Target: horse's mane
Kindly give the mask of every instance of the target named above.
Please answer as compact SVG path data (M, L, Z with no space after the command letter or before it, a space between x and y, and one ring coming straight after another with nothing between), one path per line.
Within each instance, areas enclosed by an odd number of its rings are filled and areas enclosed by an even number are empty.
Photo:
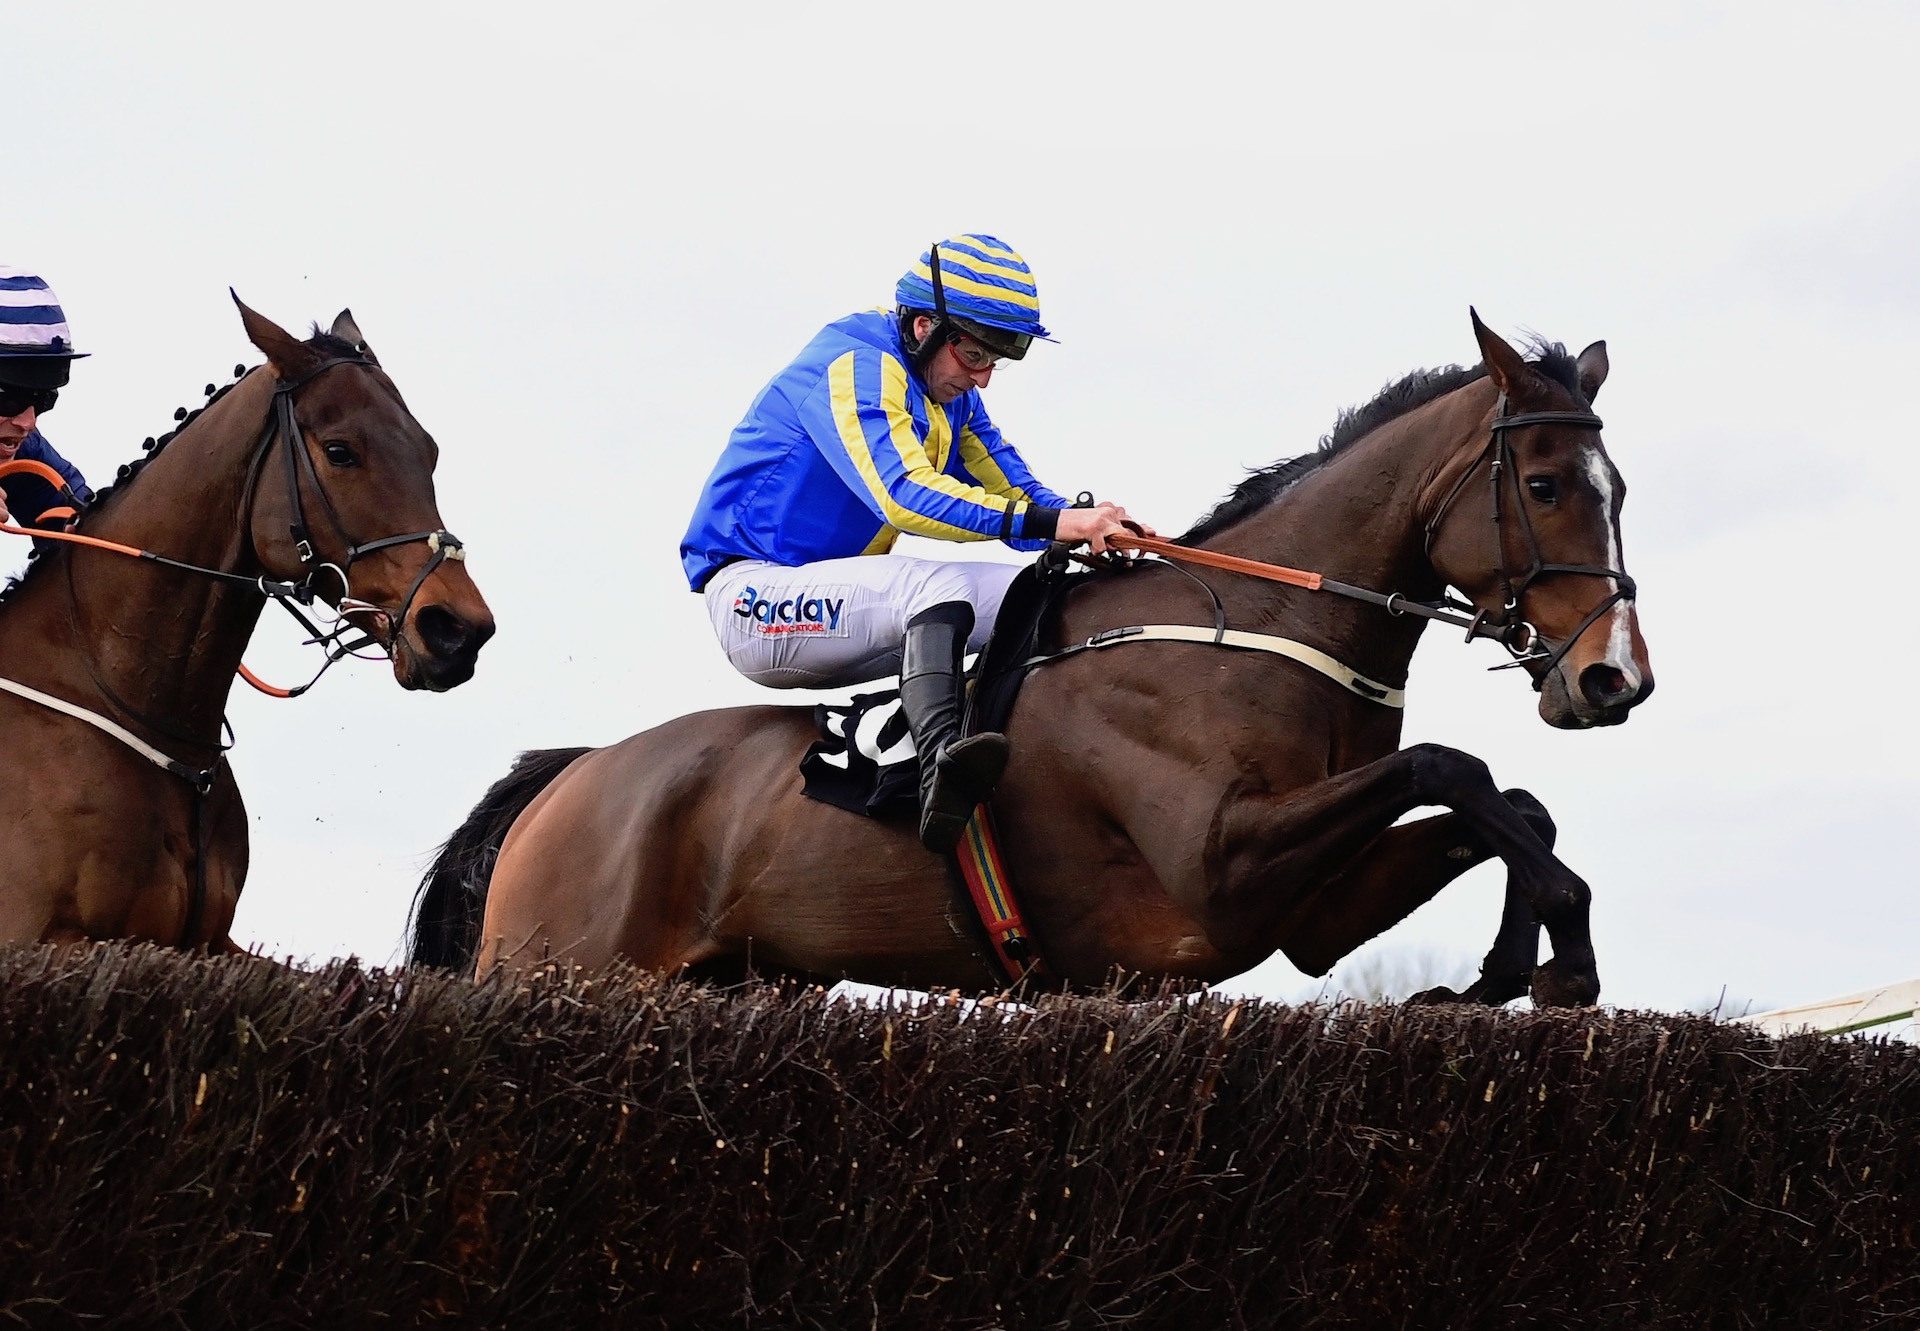
M119 467L112 482L96 488L82 518L98 513L109 499L125 491L156 456L208 408L232 391L247 374L246 365L235 365L233 382L217 388L210 383L205 390L206 400L202 406L191 410L181 406L174 414L175 428L156 436L150 436L141 443L142 454ZM69 548L65 543L51 542L45 547L36 542L29 552L27 566L21 574L9 578L0 591L0 606L4 606L29 579ZM361 352L349 341L322 330L316 322L305 344L330 358L359 356Z
M1207 539L1265 507L1296 482L1385 424L1487 375L1484 363L1468 367L1453 365L1416 370L1387 385L1366 405L1341 410L1332 428L1313 451L1253 471L1203 519L1177 540L1187 545ZM1577 362L1562 344L1534 337L1527 344L1530 365L1567 389L1583 410L1588 404L1579 387Z

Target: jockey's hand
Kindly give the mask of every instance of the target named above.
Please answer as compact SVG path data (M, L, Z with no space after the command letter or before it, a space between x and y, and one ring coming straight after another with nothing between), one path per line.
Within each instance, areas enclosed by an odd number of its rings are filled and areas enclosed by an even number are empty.
M13 525L13 519L7 507L4 497L0 497L0 523L5 523L9 525Z
M1136 534L1152 536L1157 534L1150 526L1130 518L1123 507L1110 502L1103 502L1091 508L1071 508L1061 511L1054 539L1069 544L1088 542L1095 556L1109 553L1108 538Z

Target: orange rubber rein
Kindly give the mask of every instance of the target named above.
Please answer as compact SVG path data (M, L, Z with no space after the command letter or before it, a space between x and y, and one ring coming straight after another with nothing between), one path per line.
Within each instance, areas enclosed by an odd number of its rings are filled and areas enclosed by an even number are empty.
M297 597L296 585L242 577L200 568L125 544L63 530L51 530L0 522L0 533L17 535L90 547L183 569L246 583L269 597L282 596ZM0 479L15 475L32 475L47 482L75 504L47 509L41 519L73 520L77 513L77 503L64 477L54 468L37 460L17 458L0 464ZM264 694L280 698L293 698L304 692L304 688L287 689L264 682L243 663L238 668L239 677Z

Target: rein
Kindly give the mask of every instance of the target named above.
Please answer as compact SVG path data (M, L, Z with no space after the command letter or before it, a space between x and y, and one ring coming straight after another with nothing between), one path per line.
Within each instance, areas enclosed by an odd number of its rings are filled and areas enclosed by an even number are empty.
M1377 605L1396 615L1409 614L1474 630L1467 637L1492 636L1479 626L1485 615L1469 617L1457 611L1472 608L1451 601L1437 602L1414 601L1399 593L1381 593L1332 579L1322 574L1215 552L1160 539L1135 535L1109 536L1107 545L1120 550L1136 550L1166 558L1242 574L1318 592L1327 592Z
M305 576L291 581L239 574L197 565L124 544L68 531L38 529L0 523L0 532L84 546L147 561L221 582L251 587L267 599L277 601L313 635L307 645L324 645L327 660L308 682L288 689L267 684L242 663L237 674L249 684L269 696L292 698L307 692L332 665L378 640L367 632L352 642L343 641L354 628L345 621L345 614L361 609L383 615L394 625L402 624L425 580L447 559L465 560L465 546L446 529L408 533L357 543L348 535L313 465L309 450L299 446L301 435L293 410L293 394L321 373L338 365L372 366L372 362L358 357L340 357L324 362L297 380L276 383L273 411L250 463L245 510L249 529L260 472L276 436L285 442L288 463L288 494L291 513L290 533ZM414 541L426 541L432 555L413 581L396 614L350 596L349 570L359 556ZM307 521L298 479L303 470L324 506L331 525L347 547L346 568L317 558ZM330 572L339 580L341 593L333 628L324 631L297 607L315 607L321 574ZM66 499L75 500L63 477L48 465L27 458L0 464L0 477L27 473L51 483ZM72 518L75 507L50 509L45 516Z
M293 698L305 693L339 660L375 643L391 656L391 645L426 579L446 560L465 560L465 546L446 529L406 533L357 544L346 530L314 466L294 412L293 394L324 372L341 365L373 366L373 361L359 356L329 358L295 380L277 379L272 408L248 468L243 527L251 544L252 512L263 466L277 436L286 448L291 537L304 574L296 581L271 580L193 564L102 538L0 523L0 532L80 545L147 561L218 581L250 587L280 604L314 635L308 644L323 646L326 660L307 683L288 689L265 684L242 663L237 674L255 688L274 697ZM198 931L206 900L206 806L225 756L203 769L174 759L106 716L0 676L0 689L81 721L113 737L152 764L188 782L193 789L192 836L195 845L194 872L181 942L187 946ZM426 541L432 556L413 580L397 612L351 597L349 572L355 560L364 554L417 541ZM318 559L307 523L300 482L304 471L346 549L345 567ZM27 458L0 463L0 477L28 473L50 483L74 506L43 514L71 519L81 506L62 476L48 465ZM330 571L340 583L333 628L323 631L298 607L316 605L318 578ZM344 641L356 628L345 615L363 609L385 618L390 628L386 643L364 629L357 640ZM126 704L102 681L87 661L96 686L119 709L163 734L186 739Z
M1109 536L1108 546L1264 579L1316 592L1325 592L1379 606L1394 615L1411 615L1466 629L1466 643L1485 636L1499 642L1514 659L1489 668L1536 667L1532 686L1536 692L1582 634L1618 603L1636 599L1637 585L1624 571L1599 566L1544 562L1538 539L1518 492L1519 478L1508 433L1515 429L1556 423L1601 430L1602 418L1584 411L1545 411L1507 415L1505 393L1499 398L1486 447L1459 477L1425 528L1424 549L1429 558L1442 520L1482 462L1489 460L1496 558L1505 601L1498 615L1446 595L1434 601L1415 600L1401 593L1383 593L1326 577L1319 573L1215 552L1138 534ZM1175 639L1254 648L1291 656L1357 693L1397 707L1404 696L1293 640L1227 630L1219 597L1203 583L1213 600L1216 625L1212 633L1189 626L1140 626L1111 630L1067 649L1061 655L1128 640ZM1518 616L1519 600L1537 578L1554 573L1609 578L1617 584L1554 649L1536 627ZM1503 477L1510 476L1530 561L1517 579L1508 567L1503 536ZM1089 557L1081 561L1100 568L1103 562Z

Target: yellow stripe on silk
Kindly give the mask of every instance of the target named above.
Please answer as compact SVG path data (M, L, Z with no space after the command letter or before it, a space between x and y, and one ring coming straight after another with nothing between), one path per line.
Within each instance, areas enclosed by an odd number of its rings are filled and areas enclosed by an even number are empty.
M1039 305L1037 294L1031 289L1022 291L975 281L948 271L948 264L942 263L942 281L945 288L958 290L968 294L1008 303L1038 313ZM931 283L931 274L928 264L917 264L917 273Z
M1031 496L1009 480L990 451L976 433L967 427L962 427L959 437L962 465L988 490L1016 501L1015 508L1017 514L1031 503Z
M860 555L879 555L889 553L896 543L900 533L897 529L889 525L882 525L875 537L860 551Z
M929 425L926 439L921 442L914 433L911 417L903 415L893 420L890 433L896 449L905 458L910 456L909 449L921 448L934 470L943 472L953 444L953 433L950 419L941 407L929 398L924 403ZM901 396L904 401L906 388L904 372L901 377Z
M990 536L923 516L897 503L891 496L873 458L860 417L854 374L855 352L849 351L834 361L828 370L829 390L835 424L843 444L888 524L899 532L957 541L985 540ZM888 416L890 441L908 472L931 470L931 463L914 432L906 403L907 375L900 361L890 356L882 356L882 404ZM998 511L1009 502L978 487L968 487L953 478L935 475L926 480L923 487Z
M922 487L995 512L1004 512L1010 501L979 486L969 485L943 472L953 446L953 427L947 411L929 398L923 400L928 423L927 440L919 440L905 402L910 384L903 364L893 357L882 358L882 400L889 410L890 440L905 469L911 472L925 466L935 473L918 482ZM971 530L953 527L914 514L912 519L930 529L918 534L936 535L946 530L961 533L957 539L979 540L992 538ZM917 530L896 520L893 524L911 532Z

